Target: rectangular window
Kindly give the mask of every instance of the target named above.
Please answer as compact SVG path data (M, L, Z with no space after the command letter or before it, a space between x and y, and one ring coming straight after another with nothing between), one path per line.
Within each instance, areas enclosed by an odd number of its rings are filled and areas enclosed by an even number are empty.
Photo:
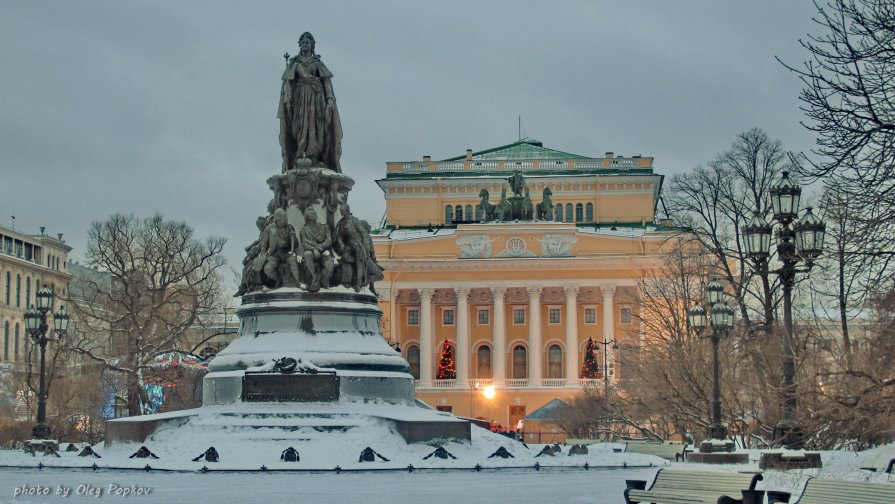
M478 309L478 325L490 325L490 310L486 308L484 309Z
M620 320L621 324L631 324L632 320L632 308L629 306L624 306L620 308Z
M561 308L548 308L548 316L549 324L556 325L561 323Z
M408 309L407 314L407 324L410 326L419 326L419 309Z
M445 326L453 326L455 318L455 312L453 308L444 308L442 314L443 322L441 323Z
M584 320L585 324L596 324L596 308L585 308L584 315Z
M436 411L451 413L453 412L453 407L450 405L440 405L436 406Z
M525 325L525 308L513 308L513 325Z

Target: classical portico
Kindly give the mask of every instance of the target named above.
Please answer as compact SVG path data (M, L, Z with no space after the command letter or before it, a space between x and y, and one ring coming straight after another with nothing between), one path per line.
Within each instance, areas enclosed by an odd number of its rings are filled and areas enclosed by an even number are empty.
M388 163L386 177L377 181L386 199L386 222L373 236L377 260L383 266L385 279L375 284L383 314L383 334L402 352L417 380L417 398L440 409L463 416L480 417L510 426L555 398L569 400L588 386L617 387L625 377L625 362L648 340L640 333L638 282L646 272L662 266L662 248L673 233L654 218L663 177L653 172L651 157L581 156L548 148L530 138L512 144L439 161ZM588 338L609 344L598 345L595 357L601 370L599 378L582 380L580 374ZM454 356L455 379L435 379L445 342Z

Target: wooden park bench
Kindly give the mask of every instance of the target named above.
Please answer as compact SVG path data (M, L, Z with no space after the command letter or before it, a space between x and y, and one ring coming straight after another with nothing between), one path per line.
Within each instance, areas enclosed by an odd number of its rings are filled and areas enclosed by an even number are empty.
M629 441L625 443L625 452L653 455L670 460L675 460L679 457L683 456L686 447L685 443L678 441L644 442Z
M627 504L642 503L665 504L717 504L721 502L740 502L742 490L754 490L757 482L763 478L759 473L741 473L679 470L663 470L658 472L652 486L646 490L644 481L631 481L624 494ZM644 487L640 489L635 486Z
M854 503L871 504L895 503L895 485L853 481L827 480L813 478L808 481L798 501L791 504L849 504ZM772 497L771 491L769 494L768 504L788 502Z

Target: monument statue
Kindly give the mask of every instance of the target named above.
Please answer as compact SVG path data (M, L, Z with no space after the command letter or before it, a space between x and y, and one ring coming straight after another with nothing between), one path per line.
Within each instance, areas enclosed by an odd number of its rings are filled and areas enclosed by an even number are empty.
M298 285L300 277L297 256L301 251L301 244L297 241L294 227L288 223L286 211L278 207L273 214L273 222L266 227L261 237L259 247L265 254L262 270L264 284L269 287L276 288L290 283L294 286ZM280 271L280 267L286 265L292 278L290 279L285 273Z
M331 82L332 74L315 53L315 40L308 31L299 37L299 55L287 59L287 66L282 77L282 86L278 114L280 121L280 139L283 161L283 172L299 167L324 167L341 173L340 164L342 129Z
M507 179L511 189L514 195L518 197L523 195L524 190L527 186L526 182L520 170L515 170L512 176Z
M306 289L314 293L322 288L329 288L334 266L333 258L330 249L332 245L332 238L330 230L325 224L318 223L316 211L312 208L307 208L304 213L305 223L299 234L302 251L301 257L307 276Z

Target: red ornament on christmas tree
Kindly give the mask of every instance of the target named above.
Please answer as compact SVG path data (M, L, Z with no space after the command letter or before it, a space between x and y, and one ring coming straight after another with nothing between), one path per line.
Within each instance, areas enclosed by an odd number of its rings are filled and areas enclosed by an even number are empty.
M595 354L594 349L595 343L590 337L587 342L585 354L580 374L581 378L590 379L597 379L601 378L600 367Z
M445 340L442 346L441 355L436 374L436 379L440 380L451 379L456 379L456 363L454 357L452 348L447 340Z

